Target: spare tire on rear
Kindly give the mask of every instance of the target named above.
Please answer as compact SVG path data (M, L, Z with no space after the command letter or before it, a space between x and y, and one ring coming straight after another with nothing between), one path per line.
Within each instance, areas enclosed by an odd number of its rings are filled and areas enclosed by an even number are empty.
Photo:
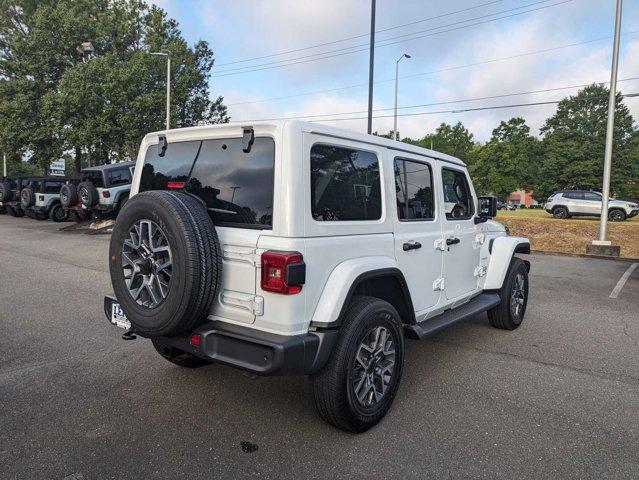
M5 181L5 182L0 183L0 203L2 203L7 202L12 200L12 194L11 185L10 183Z
M60 193L60 197L61 203L64 208L68 208L72 207L76 205L78 201L78 195L76 186L72 184L64 184L61 188Z
M80 182L77 188L77 193L81 203L87 207L91 207L96 206L99 202L99 197L98 192L94 184L90 181Z
M22 208L29 208L35 204L35 194L32 188L27 187L22 189L20 194L21 198L21 204Z
M129 200L119 213L113 231L110 244L110 273L115 294L132 326L132 330L147 336L169 336L192 330L205 321L216 297L221 281L221 249L215 228L207 212L198 199L182 192L148 191L136 195Z

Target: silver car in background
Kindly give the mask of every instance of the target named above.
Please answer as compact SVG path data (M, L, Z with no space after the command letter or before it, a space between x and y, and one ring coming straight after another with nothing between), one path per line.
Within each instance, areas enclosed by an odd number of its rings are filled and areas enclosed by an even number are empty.
M602 194L594 191L576 190L565 190L554 192L548 199L545 208L547 212L552 214L555 218L564 219L574 216L600 216L602 207ZM610 221L622 221L635 216L639 213L639 205L636 203L609 198L608 217Z

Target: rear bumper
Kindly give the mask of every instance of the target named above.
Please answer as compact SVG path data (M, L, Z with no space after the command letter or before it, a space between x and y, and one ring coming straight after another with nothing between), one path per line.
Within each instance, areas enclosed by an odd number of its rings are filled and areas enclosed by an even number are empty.
M307 375L317 372L327 362L338 334L337 330L315 331L300 335L288 336L274 334L242 326L215 321L205 323L190 333L169 337L152 337L156 342L185 351L203 359L224 364L263 376L279 375ZM106 296L104 302L104 311L110 323L112 304L116 301L114 297ZM200 334L200 345L196 347L190 344L190 339L193 334ZM145 337L139 334L133 327L133 333Z

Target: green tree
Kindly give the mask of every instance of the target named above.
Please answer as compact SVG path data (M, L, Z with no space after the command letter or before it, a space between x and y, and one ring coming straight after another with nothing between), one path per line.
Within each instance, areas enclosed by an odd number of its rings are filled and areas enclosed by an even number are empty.
M437 151L457 157L468 164L472 164L474 161L473 153L475 144L473 135L460 121L454 125L443 123L436 129L434 133L429 134L417 141L407 138L402 141L430 149L431 148Z
M502 198L518 188L528 190L535 189L538 185L541 156L541 145L539 140L530 134L530 129L522 117L515 117L506 122L502 121L498 127L493 130L491 139L486 144L479 147L476 154L477 160L469 169L477 190L482 194L493 193Z
M166 58L148 55L152 51L169 51L172 58L172 89L171 122L174 127L229 121L222 98L210 100L208 82L214 56L207 43L201 41L190 47L181 36L177 22L167 17L164 11L138 0L62 0L56 1L0 0L0 116L4 117L0 129L0 148L30 157L32 161L44 167L67 151L75 150L77 157L82 153L93 164L133 157L141 136L151 131L164 129ZM95 49L94 56L83 63L75 48L84 41L91 41ZM81 167L76 157L76 168Z
M566 98L559 103L556 113L546 121L541 130L543 137L544 159L541 171L541 189L545 195L553 190L568 188L601 190L602 186L603 166L609 90L605 86L593 84L580 91L577 95ZM615 101L615 125L613 137L613 160L611 180L611 191L613 195L624 197L637 197L637 163L639 159L633 119L620 93Z

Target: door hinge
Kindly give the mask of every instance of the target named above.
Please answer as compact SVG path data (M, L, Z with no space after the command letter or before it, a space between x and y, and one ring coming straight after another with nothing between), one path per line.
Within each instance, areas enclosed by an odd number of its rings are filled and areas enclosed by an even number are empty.
M260 265L261 256L256 250L252 249L243 249L228 247L223 248L223 258L226 260L231 260L248 263L254 266Z
M445 279L443 278L437 278L433 283L433 290L436 291L443 291L445 288Z
M447 251L448 248L447 248L445 239L443 238L439 239L434 241L434 247L436 250Z
M485 266L479 266L475 268L474 272L474 276L478 277L482 277L486 274L487 270L487 267Z
M244 294L237 292L224 291L221 295L221 304L243 309L251 312L257 316L262 316L264 313L264 298L260 296L256 296L248 294Z

